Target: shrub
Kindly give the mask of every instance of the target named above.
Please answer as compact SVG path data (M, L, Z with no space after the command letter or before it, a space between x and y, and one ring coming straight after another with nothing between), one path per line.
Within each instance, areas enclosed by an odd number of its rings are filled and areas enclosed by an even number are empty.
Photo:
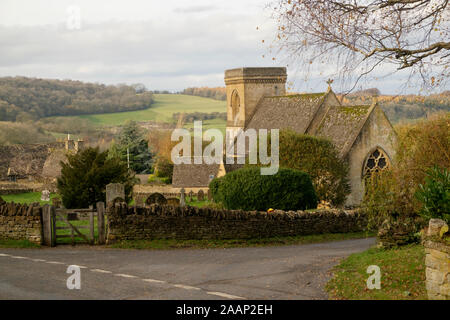
M265 211L271 208L283 210L299 210L312 209L317 207L318 199L309 175L303 172L296 170L284 168L280 168L277 174L273 175L261 175L260 169L255 167L250 167L237 170L229 173L223 177L214 179L210 184L210 188L214 201L223 203L224 207L228 209L236 209Z
M419 187L415 194L417 199L422 203L422 207L419 213L420 215L428 220L432 218L438 218L444 220L448 224L450 224L450 171L446 169L441 169L437 166L432 169L428 170L428 175L425 179L425 183L419 185Z
M106 198L105 190L108 183L122 183L125 187L125 191L126 201L129 202L132 189L135 179L128 169L126 163L122 162L117 158L108 158L108 151L100 152L98 148L88 148L76 154L69 154L67 157L67 163L61 162L62 169L61 176L57 181L58 191L62 198L63 203L66 208L85 208L100 201L105 202Z
M376 174L366 180L364 200L362 204L368 213L369 228L378 227L381 223L399 226L388 230L397 229L397 234L404 225L409 238L413 238L411 234L415 233L426 224L419 214L427 215L423 208L426 204L416 196L420 184L424 184L430 168L436 166L449 169L450 163L448 152L450 148L450 115L441 115L410 125L397 126L398 140L397 151L393 166L388 170ZM389 232L388 236L397 237L394 233ZM415 228L409 226L413 221ZM435 211L434 204L432 209L430 204L430 209Z
M349 168L347 163L341 159L336 148L330 140L297 133L291 130L281 130L279 136L279 158L281 167L289 168L299 170L309 174L319 199L329 202L336 206L342 205L351 191L348 179L348 174Z
M172 179L174 165L166 158L164 157L158 157L155 168L155 173L156 177L163 178L169 178L171 182Z

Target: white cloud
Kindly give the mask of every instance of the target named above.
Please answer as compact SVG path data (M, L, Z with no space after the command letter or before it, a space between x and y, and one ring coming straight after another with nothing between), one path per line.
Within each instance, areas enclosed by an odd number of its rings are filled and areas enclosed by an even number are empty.
M286 65L288 60L278 59L274 61L267 45L275 37L276 26L270 18L270 13L264 10L265 4L272 0L230 0L226 1L192 0L188 3L172 0L159 1L139 0L94 0L1 0L0 5L0 75L18 75L47 78L73 79L111 84L143 82L148 88L178 90L191 86L223 86L223 73L225 69L246 66L273 66ZM324 89L330 67L326 66L319 72L312 72L306 83L302 79L305 72L300 68L287 68L294 85L296 91L319 91ZM70 30L66 28L67 6L80 6L81 16L81 30ZM374 82L368 86L378 86L383 92L392 92L392 82L385 81L381 84Z

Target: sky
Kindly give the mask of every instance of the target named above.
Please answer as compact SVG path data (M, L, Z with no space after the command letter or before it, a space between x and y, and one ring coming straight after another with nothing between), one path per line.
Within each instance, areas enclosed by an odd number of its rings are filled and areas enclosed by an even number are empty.
M262 67L287 66L291 91L314 92L326 90L327 70L313 73L305 79L302 68L280 54L271 45L276 36L276 25L267 6L271 0L192 0L188 1L160 0L70 0L0 0L0 76L22 76L44 78L69 79L109 84L128 83L144 83L149 90L167 90L176 91L195 86L224 86L224 70L241 67ZM377 87L384 93L395 93L402 83L400 74L381 81L368 83L364 87Z

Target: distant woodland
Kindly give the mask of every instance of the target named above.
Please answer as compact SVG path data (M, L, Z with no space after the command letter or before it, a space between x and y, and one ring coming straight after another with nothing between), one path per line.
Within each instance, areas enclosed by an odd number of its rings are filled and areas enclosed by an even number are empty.
M226 88L224 87L217 87L213 88L205 87L192 87L190 88L184 89L181 93L181 94L197 96L215 99L216 100L222 100L222 101L226 100Z
M385 95L380 94L378 89L373 88L353 93L344 97L342 103L355 105L360 104L371 104L372 97L376 96L379 104L383 109L389 119L392 123L405 122L422 118L426 118L432 114L439 112L450 112L450 91L445 91L439 94L435 94L426 96L414 95L401 95L397 96Z
M18 121L23 122L53 116L60 116L117 112L140 110L150 107L152 100L152 93L138 91L134 86L122 85L117 86L88 83L69 80L54 80L20 77L2 77L0 81L0 121Z

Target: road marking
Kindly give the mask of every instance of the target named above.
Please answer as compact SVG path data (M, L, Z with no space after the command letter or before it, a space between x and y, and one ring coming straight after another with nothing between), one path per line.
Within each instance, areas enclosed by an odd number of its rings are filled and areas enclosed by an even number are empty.
M217 292L207 292L207 294L212 295L220 296L221 297L231 299L239 299L244 300L245 298L237 296L231 295L225 293Z
M163 284L168 282L165 281L157 280L153 279L143 279L143 281L151 283L159 283Z
M45 262L51 264L64 265L65 263L53 261L47 261L43 259L35 259L27 257L19 256L14 256L7 254L0 253L0 256L5 257L10 257L16 259L27 259L36 262ZM223 298L232 299L245 300L245 298L220 292L206 292L207 294L212 295L218 296ZM172 284L174 287L187 290L203 290L200 288L187 285L177 284ZM167 284L167 282L165 281L153 279L141 279L146 282L151 283ZM112 274L112 272L107 270L97 269L91 269L92 273L93 272L108 274ZM116 276L126 278L138 278L137 276L126 274L113 274ZM77 265L80 269L89 269L85 266L81 266Z
M126 274L115 274L115 276L127 278L137 278L137 276L130 275Z
M90 271L95 272L102 273L106 273L110 274L113 272L109 271L100 269L93 269Z
M202 290L199 288L195 287L186 285L178 284L174 284L173 286L175 287L184 289L189 290Z

